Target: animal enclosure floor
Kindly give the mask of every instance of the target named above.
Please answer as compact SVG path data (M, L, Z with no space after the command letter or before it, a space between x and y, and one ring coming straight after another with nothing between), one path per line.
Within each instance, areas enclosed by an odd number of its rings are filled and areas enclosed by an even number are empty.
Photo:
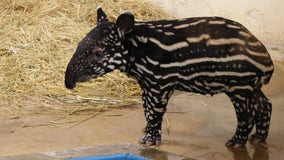
M162 145L154 148L161 150L188 157L194 159L217 160L240 159L271 159L275 160L280 159L284 152L284 129L283 125L284 121L284 82L284 62L275 62L276 69L273 77L269 85L264 86L264 93L269 97L273 104L272 118L270 132L266 145L256 145L247 143L246 148L236 149L230 149L225 147L225 142L233 135L236 125L236 119L233 107L228 98L223 94L218 95L211 97L178 92L171 98L163 127L163 138ZM13 155L60 150L82 147L106 145L128 143L133 144L137 144L138 139L143 135L142 129L145 125L145 120L141 104L121 109L113 109L103 112L94 112L85 114L73 115L48 114L44 115L42 114L26 115L19 118L6 114L0 114L0 156Z

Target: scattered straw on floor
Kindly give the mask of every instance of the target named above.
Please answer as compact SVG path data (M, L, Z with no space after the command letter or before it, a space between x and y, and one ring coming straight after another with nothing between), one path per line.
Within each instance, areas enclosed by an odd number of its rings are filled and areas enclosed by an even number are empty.
M124 10L131 10L139 21L148 20L164 19L169 17L158 8L149 2L137 0L122 1L118 0L88 0L84 1L70 0L2 0L0 3L0 37L1 41L0 46L0 111L15 113L20 112L23 110L31 112L51 112L52 108L59 110L69 110L65 106L80 105L82 109L106 107L127 106L139 102L140 90L135 81L126 77L117 71L89 83L80 84L74 91L70 91L65 88L63 83L66 66L76 47L81 38L96 25L96 9L99 3L109 16L110 20L114 21L119 14ZM77 110L71 107L71 110Z

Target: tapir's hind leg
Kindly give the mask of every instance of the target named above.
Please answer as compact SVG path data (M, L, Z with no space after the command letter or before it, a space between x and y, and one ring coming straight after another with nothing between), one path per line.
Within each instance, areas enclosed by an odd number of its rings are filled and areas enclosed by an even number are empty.
M257 109L256 110L256 132L250 137L250 141L256 143L260 142L264 142L266 139L267 138L270 124L271 113L272 109L272 105L270 101L269 100L259 88L254 94L252 99L257 105L256 104Z
M250 124L249 119L250 121L250 115L248 111L250 97L251 93L249 93L243 94L241 90L240 92L228 93L227 94L231 100L234 106L237 117L238 125L237 123L237 128L235 132L235 135L226 143L226 147L227 146L239 147L245 145L248 138L248 135L253 127L253 124Z

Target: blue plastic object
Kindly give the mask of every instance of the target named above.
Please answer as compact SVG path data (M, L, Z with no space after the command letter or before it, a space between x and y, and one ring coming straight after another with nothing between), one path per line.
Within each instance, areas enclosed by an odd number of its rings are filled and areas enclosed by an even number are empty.
M66 159L69 160L151 160L143 157L142 157L134 155L127 153L122 153L120 154L109 155L101 156L94 156L86 157L76 158Z

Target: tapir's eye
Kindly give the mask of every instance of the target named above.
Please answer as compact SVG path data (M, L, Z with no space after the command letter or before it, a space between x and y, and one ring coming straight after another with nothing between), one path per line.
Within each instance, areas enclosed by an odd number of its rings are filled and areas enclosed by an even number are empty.
M98 61L102 59L104 55L104 54L102 49L95 49L92 51L92 55L94 59Z
M103 54L104 53L100 51L96 51L95 53L95 57L98 59L102 58Z

